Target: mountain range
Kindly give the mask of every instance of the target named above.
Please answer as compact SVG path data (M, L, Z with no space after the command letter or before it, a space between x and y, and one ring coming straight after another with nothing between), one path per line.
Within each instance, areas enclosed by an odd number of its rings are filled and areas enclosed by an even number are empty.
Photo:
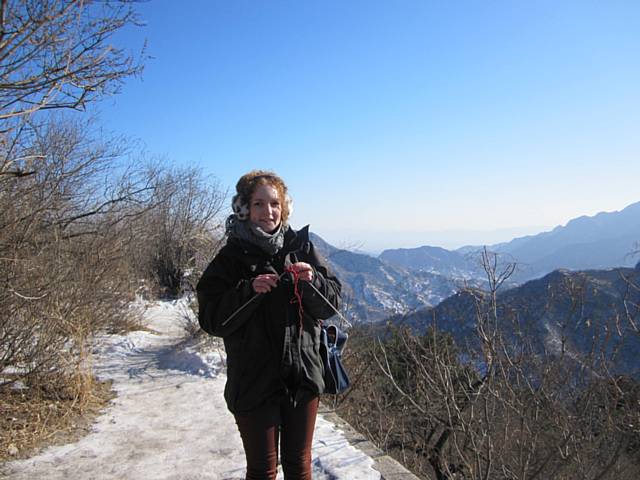
M564 226L558 226L551 231L517 238L508 242L487 246L487 250L500 254L504 261L514 262L518 265L512 280L519 283L542 276L554 270L562 268L571 270L600 269L633 266L639 257L633 253L639 251L640 234L640 201L628 206L620 211L599 213L593 216L584 216L571 220ZM468 246L452 251L436 247L423 246L411 249L391 249L383 251L378 257L386 262L412 270L420 270L447 275L458 274L475 277L484 275L477 260L477 252L483 248L479 246Z
M377 257L334 247L312 233L313 242L343 283L345 304L349 315L357 321L375 322L391 315L400 315L435 306L460 290L462 286L484 286L486 275L478 260L478 253L483 247L469 246L454 250L431 246L423 246L415 248L385 250ZM632 255L640 239L640 201L617 212L603 212L591 217L584 216L571 220L564 226L559 226L548 232L517 238L511 241L485 247L490 251L498 253L502 262L516 262L517 268L506 287L512 287L543 276L557 269L583 270L633 266L639 257Z
M576 360L590 356L598 361L606 357L615 371L640 376L640 261L635 268L578 271L556 270L542 277L503 291L497 295L497 315L500 332L505 336L506 345L527 345L536 353L546 352L555 355L566 353ZM459 346L477 347L478 299L486 298L485 294L469 289L457 292L436 306L389 319L394 323L407 325L417 332L425 332L427 327L435 323L438 329L450 332Z
M348 316L359 322L374 322L385 318L393 314L403 314L417 309L435 305L455 292L458 287L454 279L446 275L424 271L410 271L402 267L390 264L366 254L353 252L336 248L312 233L311 238L315 246L331 267L343 284L343 302Z

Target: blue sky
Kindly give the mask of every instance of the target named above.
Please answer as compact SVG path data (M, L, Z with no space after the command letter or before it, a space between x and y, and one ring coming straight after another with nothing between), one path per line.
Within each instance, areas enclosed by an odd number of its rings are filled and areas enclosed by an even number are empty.
M553 227L577 216L617 210L640 200L640 1L375 1L154 1L136 6L146 27L126 30L114 41L134 50L147 40L149 59L141 79L129 79L120 94L99 104L103 122L112 130L142 141L149 153L183 165L197 165L232 190L238 177L252 168L273 169L287 180L295 203L292 224L298 227L310 223L313 230L336 245L357 246L365 250L428 244L453 247L471 243L491 243Z

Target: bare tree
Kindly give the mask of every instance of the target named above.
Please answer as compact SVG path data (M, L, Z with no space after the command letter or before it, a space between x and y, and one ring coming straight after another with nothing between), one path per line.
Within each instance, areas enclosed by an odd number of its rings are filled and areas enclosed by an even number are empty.
M112 35L128 24L136 23L136 16L130 1L53 0L1 0L0 8L0 120L22 117L43 109L58 109L62 108L81 109L101 95L117 92L124 78L141 72L142 63L124 50L113 46L110 42Z
M154 189L153 202L155 206L131 226L136 230L139 240L131 245L135 250L132 255L142 276L153 280L155 288L166 294L176 295L185 290L193 290L191 282L195 281L217 250L223 235L221 213L225 197L225 193L214 178L204 176L200 170L193 168L172 168L159 166L154 174Z
M82 408L93 393L93 376L89 359L91 337L98 331L122 326L126 317L126 302L132 298L136 277L125 247L132 241L127 225L153 207L154 178L126 159L127 143L117 138L100 138L89 120L70 119L54 112L68 109L81 110L102 96L117 92L124 79L141 71L141 59L111 45L113 33L136 22L132 2L113 0L0 0L0 394L5 405L25 414L19 423L40 432L49 415L43 416L37 411L53 402L66 402L64 410ZM0 422L10 428L0 436L0 456L5 455L6 440L22 447L22 429L14 430L3 407ZM20 390L9 388L19 384Z
M3 285L0 291L0 334L4 338L0 350L0 372L10 365L19 374L12 379L50 375L56 371L70 372L61 362L60 356L75 352L71 338L81 350L92 333L112 323L121 316L122 302L130 292L130 277L123 254L123 237L120 233L120 224L151 209L153 186L141 171L137 173L120 169L113 160L123 153L120 142L104 142L91 138L86 123L52 118L45 125L32 127L25 149L29 156L38 157L36 173L27 177L6 177L0 180L0 263L3 273Z

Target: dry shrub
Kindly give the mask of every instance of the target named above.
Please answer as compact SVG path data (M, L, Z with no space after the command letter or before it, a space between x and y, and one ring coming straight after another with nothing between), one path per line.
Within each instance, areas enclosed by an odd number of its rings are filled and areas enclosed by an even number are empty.
M353 388L339 401L338 412L356 428L422 478L435 479L569 479L582 478L636 479L640 468L640 383L628 376L596 376L578 368L572 359L556 357L539 360L527 355L510 364L503 363L491 373L461 360L449 335L432 330L422 336L405 329L394 329L383 333L357 329L351 332L350 353L344 360L354 381Z
M215 254L220 245L221 236L220 213L226 196L215 179L203 175L201 171L195 168L173 168L157 166L153 170L153 208L148 210L128 226L136 235L131 235L134 241L129 244L131 260L140 277L149 280L148 286L156 296L173 298L196 290L193 282L197 280L209 261Z
M640 473L640 384L635 377L615 374L611 368L618 350L611 348L611 343L594 335L592 347L578 354L574 351L541 351L524 325L519 323L518 309L499 307L496 292L501 276L489 271L489 285L494 287L485 293L475 290L468 292L475 303L475 335L465 346L457 346L450 335L438 330L435 324L419 334L407 328L390 326L386 329L357 328L351 332L350 350L345 359L355 386L340 400L338 412L381 447L423 478L442 480L457 479L604 479L635 480ZM580 312L585 292L581 285L570 285L554 293L554 300ZM638 316L627 318L630 327L623 333L619 316L614 310L603 331L633 335ZM637 295L626 298L630 305L637 305Z
M69 357L81 359L93 333L118 324L127 302L133 297L133 273L124 258L123 239L118 234L118 222L136 211L124 206L145 203L144 193L132 183L130 175L122 184L114 174L113 158L120 153L110 145L101 144L89 138L84 125L58 119L54 119L43 125L31 125L30 143L25 146L25 151L39 160L28 167L36 172L26 177L0 177L0 196L2 233L0 237L0 261L3 267L4 287L0 292L0 306L4 314L0 318L0 330L3 340L0 356L0 371L5 372L8 368L23 381L30 382L59 372L66 373L75 362L69 361Z
M89 431L93 420L114 396L110 382L97 382L92 386L91 393L82 403L76 402L74 398L54 399L33 389L25 391L6 389L0 389L0 462L18 458L27 458L46 446L67 443L74 440Z
M93 118L57 114L63 109L83 111L90 102L117 91L125 78L140 73L143 65L130 53L115 46L112 37L119 29L137 22L132 1L79 2L74 0L10 0L2 3L3 32L0 47L2 86L0 90L0 403L0 458L6 455L8 443L17 447L21 455L42 439L68 427L97 403L103 388L92 375L91 345L97 332L121 331L136 327L140 319L127 306L142 285L163 284L174 292L186 274L214 250L215 241L209 235L215 227L214 217L222 198L215 184L208 184L196 170L176 170L142 167L130 154L128 142L101 134ZM160 267L150 271L153 258Z
M0 388L7 392L17 385L24 388L33 404L43 408L45 415L35 417L44 423L29 430L33 435L46 429L50 417L47 405L54 404L63 417L83 410L92 400L96 383L91 370L91 346L96 334L102 332L120 332L139 327L140 317L128 306L138 293L142 280L149 286L158 280L145 261L164 256L163 242L174 242L181 247L165 257L172 262L176 281L199 266L196 259L204 258L217 242L210 234L220 200L203 213L198 209L206 202L221 196L213 186L206 191L204 181L197 171L174 171L169 192L166 171L123 163L124 146L118 139L105 141L96 136L87 123L53 115L43 123L27 122L8 154L15 155L12 165L32 174L0 176L0 264L2 268L0 296ZM156 218L161 218L175 229L157 228ZM28 397L11 394L8 398L22 402ZM179 206L165 212L167 204Z
M33 173L23 176L0 176L0 263L2 274L0 292L0 385L3 396L3 442L13 444L20 451L74 423L68 420L84 413L95 401L97 384L92 372L91 345L96 332L122 329L134 320L127 306L134 296L136 281L124 247L129 240L122 232L121 224L149 206L149 198L143 177L123 172L114 160L122 153L120 142L103 142L92 136L87 124L59 117L51 117L44 123L26 123L6 155L14 155L13 166Z

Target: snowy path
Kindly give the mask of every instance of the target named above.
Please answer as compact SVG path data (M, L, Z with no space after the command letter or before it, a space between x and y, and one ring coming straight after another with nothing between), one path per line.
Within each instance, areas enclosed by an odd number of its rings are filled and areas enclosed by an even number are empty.
M223 398L225 378L221 356L217 350L202 354L187 342L180 343L180 315L185 311L185 301L159 302L146 311L145 317L152 332L134 332L125 336L106 336L102 338L96 351L96 371L101 378L113 380L117 396L109 407L97 420L91 433L76 443L50 448L34 458L4 464L0 472L10 479L21 480L43 479L62 480L112 479L125 480L152 479L156 480L243 479L245 465L241 442L232 415L227 411ZM313 445L314 479L375 480L381 475L372 468L373 460L347 443L340 431L319 415Z

